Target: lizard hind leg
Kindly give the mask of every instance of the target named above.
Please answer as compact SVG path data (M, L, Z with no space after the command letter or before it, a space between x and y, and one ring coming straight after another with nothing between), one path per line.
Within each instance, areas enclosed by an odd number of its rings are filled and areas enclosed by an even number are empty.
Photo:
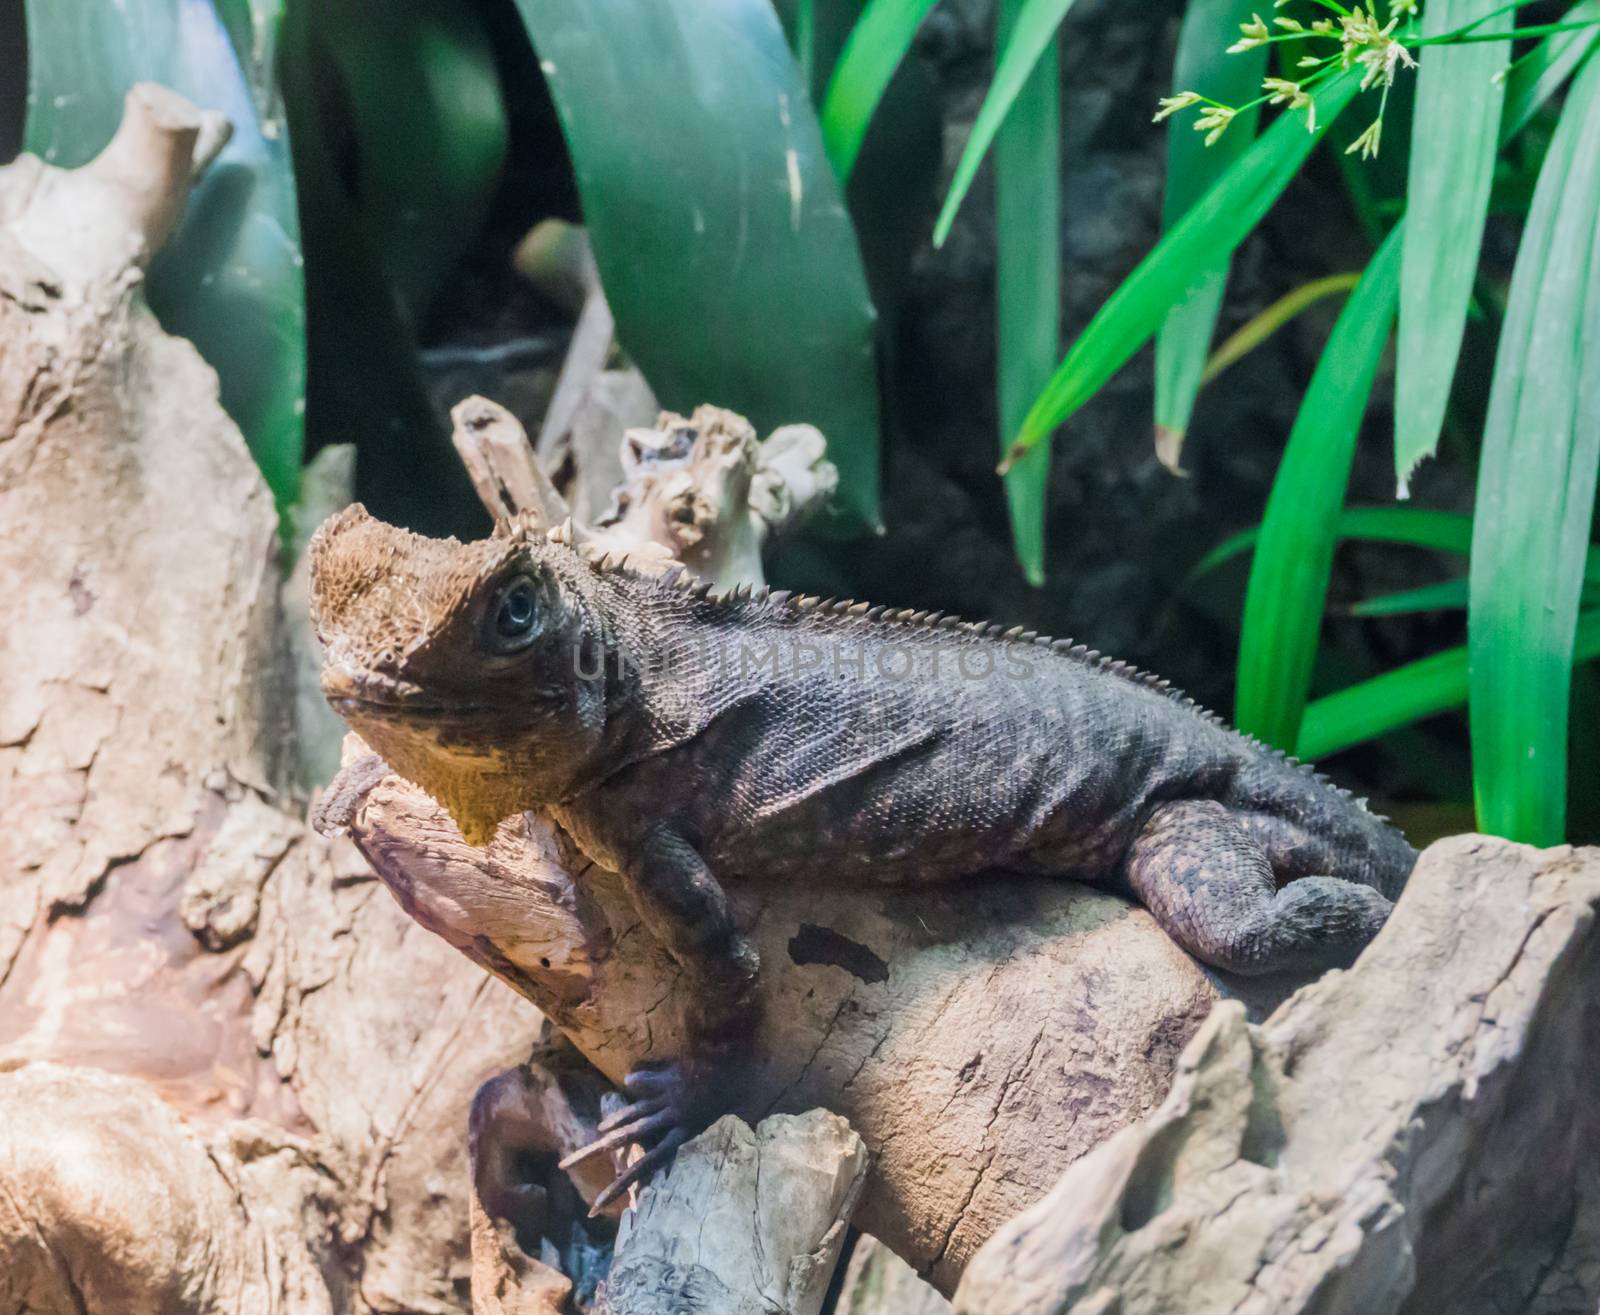
M1216 801L1176 801L1158 805L1144 822L1127 855L1124 872L1135 894L1166 932L1188 952L1218 969L1243 975L1314 971L1348 965L1381 927L1393 905L1370 886L1326 875L1303 876L1279 889L1271 864L1260 842L1232 812Z

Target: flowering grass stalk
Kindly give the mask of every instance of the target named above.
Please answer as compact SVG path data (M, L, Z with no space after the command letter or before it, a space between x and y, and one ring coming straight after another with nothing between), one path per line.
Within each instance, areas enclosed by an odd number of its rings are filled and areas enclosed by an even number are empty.
M1505 32L1479 33L1473 30L1495 17L1535 1L1515 0L1448 33L1424 38L1418 20L1419 0L1387 0L1385 21L1378 18L1378 0L1372 0L1371 10L1360 4L1348 8L1337 0L1304 0L1331 15L1306 22L1289 15L1275 14L1270 25L1257 14L1240 25L1240 38L1226 50L1230 55L1288 41L1328 42L1338 46L1325 54L1302 56L1298 66L1307 72L1298 79L1269 76L1263 80L1261 97L1234 107L1187 90L1159 100L1155 123L1193 107L1202 107L1193 125L1210 146L1218 140L1242 111L1264 105L1286 105L1291 112L1305 111L1308 131L1316 131L1315 111L1310 92L1334 73L1358 67L1363 71L1360 91L1380 90L1378 114L1345 150L1369 160L1379 153L1389 92L1399 72L1417 68L1413 51L1421 46L1540 36L1595 26L1596 19L1549 23ZM1274 0L1274 9L1283 9L1295 0Z

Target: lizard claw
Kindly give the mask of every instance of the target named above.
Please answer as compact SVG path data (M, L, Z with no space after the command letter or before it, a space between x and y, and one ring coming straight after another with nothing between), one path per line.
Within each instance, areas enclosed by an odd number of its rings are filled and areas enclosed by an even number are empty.
M633 1100L604 1118L598 1126L599 1138L560 1160L562 1170L626 1144L659 1134L659 1140L622 1173L597 1197L589 1213L593 1218L633 1184L645 1178L652 1170L670 1157L688 1138L690 1131L684 1097L685 1084L681 1069L675 1063L662 1066L635 1070L627 1075L622 1087Z

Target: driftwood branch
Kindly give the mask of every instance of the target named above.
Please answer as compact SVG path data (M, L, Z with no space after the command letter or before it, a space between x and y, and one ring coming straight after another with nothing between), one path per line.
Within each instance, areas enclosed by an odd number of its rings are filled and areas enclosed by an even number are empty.
M770 1116L755 1129L728 1115L683 1148L643 1194L639 1208L625 1216L597 1310L608 1315L673 1315L688 1308L703 1315L738 1315L749 1310L776 1310L791 1315L818 1315L866 1172L866 1148L843 1120L818 1109L800 1116Z
M458 1310L469 1270L465 1112L480 1081L524 1056L543 1025L534 1009L406 919L347 842L330 843L306 829L289 782L296 758L288 626L280 605L277 525L269 493L217 397L217 378L189 343L165 335L142 301L140 268L180 216L195 168L221 138L220 120L155 87L134 89L118 136L94 163L68 172L24 155L0 173L0 597L0 1002L0 1311L185 1315Z
M1429 848L1389 924L1354 967L1304 988L1256 1027L1235 1003L1220 1004L1184 1054L1162 1108L1076 1162L1044 1198L997 1234L977 1255L957 1294L956 1310L986 1315L1048 1315L1055 1312L1240 1312L1244 1315L1374 1315L1402 1311L1593 1311L1600 1302L1600 1182L1593 1170L1600 1147L1600 950L1600 850L1542 851L1468 835Z

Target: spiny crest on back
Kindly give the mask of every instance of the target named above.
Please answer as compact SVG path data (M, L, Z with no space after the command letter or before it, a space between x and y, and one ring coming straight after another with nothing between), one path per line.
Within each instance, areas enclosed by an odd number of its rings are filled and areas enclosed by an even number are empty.
M965 631L994 642L1044 647L1063 657L1161 695L1208 723L1230 731L1263 755L1279 760L1367 810L1367 803L1336 784L1310 764L1231 726L1219 714L1197 702L1166 678L1072 640L1055 638L1018 626L965 621L958 617L930 611L892 608L851 599L823 598L744 584L718 594L711 583L679 565L660 577L637 576L655 587L682 591L715 607L733 608L750 605L778 609L788 617L809 615L924 630Z

